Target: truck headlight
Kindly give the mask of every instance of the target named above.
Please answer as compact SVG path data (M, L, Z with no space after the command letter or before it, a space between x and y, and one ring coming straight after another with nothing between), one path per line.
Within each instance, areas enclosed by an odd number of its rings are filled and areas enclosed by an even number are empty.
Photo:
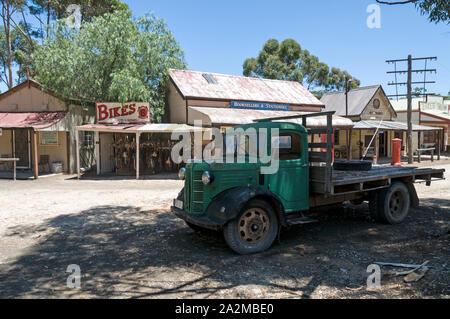
M205 171L202 176L202 181L204 185L207 185L213 182L213 176L209 171Z
M185 178L186 173L185 175L186 170L185 168L181 168L179 171L178 176L180 180L184 180Z

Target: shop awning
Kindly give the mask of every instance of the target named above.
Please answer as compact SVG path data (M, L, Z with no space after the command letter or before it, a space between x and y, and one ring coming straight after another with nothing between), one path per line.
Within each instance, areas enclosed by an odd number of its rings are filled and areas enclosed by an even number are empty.
M48 128L58 123L63 120L66 116L68 112L32 112L28 113L10 112L0 113L0 128L7 129L11 129L30 128L35 130L39 130Z
M190 116L189 114L190 121L194 121L191 119L200 119L204 122L201 124L209 126L218 124L219 125L239 125L252 123L256 120L260 119L300 115L304 115L311 112L283 111L253 110L245 109L220 108L204 107L198 107L190 106ZM326 116L318 116L320 117L307 118L307 127L312 128L321 128L327 126L327 120ZM349 119L338 116L333 116L333 128L352 128L355 124ZM302 124L302 120L300 117L299 119L287 120L285 121Z
M407 131L408 127L407 123L391 121L381 121L363 120L355 123L354 129L361 130L370 130L375 129L384 130L389 131L387 130L398 131ZM414 124L412 126L413 131L417 132L422 131L438 131L443 128L426 126Z

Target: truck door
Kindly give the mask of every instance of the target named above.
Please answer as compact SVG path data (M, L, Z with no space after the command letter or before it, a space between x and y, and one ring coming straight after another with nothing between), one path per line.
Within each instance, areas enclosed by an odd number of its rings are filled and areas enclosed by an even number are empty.
M308 148L307 135L299 133L295 131L281 131L279 137L272 137L272 143L278 143L279 147L279 169L277 173L268 176L270 191L279 196L283 203L286 212L291 212L309 209L309 169Z

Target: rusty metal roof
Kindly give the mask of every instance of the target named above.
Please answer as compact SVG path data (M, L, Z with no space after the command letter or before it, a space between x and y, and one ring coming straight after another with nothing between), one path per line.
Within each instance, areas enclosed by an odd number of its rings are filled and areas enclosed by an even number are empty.
M298 82L263 79L259 78L237 76L175 69L170 69L169 73L172 80L183 96L185 98L239 101L248 101L272 103L278 103L294 105L317 106L324 107L323 103L321 102Z
M221 108L203 107L192 107L191 105L190 109L196 112L199 112L205 115L210 122L202 124L205 125L221 124L226 125L239 125L253 123L255 120L260 119L300 115L308 114L312 112L282 111L254 110L242 109ZM311 128L315 127L318 128L327 127L327 121L326 116L318 116L320 117L307 118L307 127ZM338 116L333 116L333 128L352 128L355 124L349 119ZM287 120L285 121L302 124L302 120L300 117L299 119Z
M56 124L65 118L68 112L30 112L26 113L20 112L4 112L0 114L0 127L5 129L10 128L31 128L35 130L39 130L48 128Z

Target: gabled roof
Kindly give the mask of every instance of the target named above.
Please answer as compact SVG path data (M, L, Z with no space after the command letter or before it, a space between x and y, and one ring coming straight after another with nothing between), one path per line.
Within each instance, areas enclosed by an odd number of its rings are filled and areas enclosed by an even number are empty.
M348 92L348 116L360 116L366 108L372 99L379 90L381 90L382 94L385 95L388 105L394 115L396 114L394 110L381 85L373 85L375 86L370 86L353 89ZM335 111L337 115L346 116L346 104L345 93L341 91L337 92L333 92L327 93L322 97L321 102L325 104L325 111Z
M1 94L0 95L0 100L20 90L25 87L33 87L38 89L54 97L58 98L54 92L50 90L44 90L41 84L34 80L30 79L29 79L17 85L5 92Z
M257 78L202 72L174 69L170 69L169 72L171 80L185 99L201 99L231 101L246 101L276 103L295 105L316 106L323 107L323 104L311 93L298 82L288 81L272 80Z
M94 105L94 102L84 100L68 99L59 97L55 92L49 89L44 89L44 87L38 82L32 79L28 79L23 82L15 86L7 91L0 94L0 100L17 92L24 88L29 87L33 87L37 89L42 91L42 92L60 100L67 103L78 105L83 104Z

